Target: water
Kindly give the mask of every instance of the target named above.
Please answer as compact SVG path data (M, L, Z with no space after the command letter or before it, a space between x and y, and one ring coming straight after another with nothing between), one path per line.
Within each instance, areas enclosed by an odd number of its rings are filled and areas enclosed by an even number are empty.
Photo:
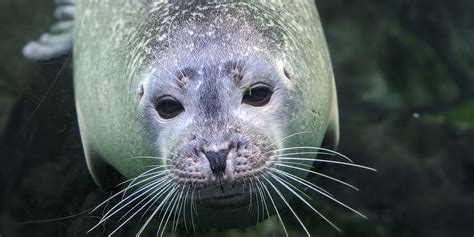
M355 192L334 183L321 181L319 183L340 199L368 216L368 221L323 198L315 198L318 208L344 231L341 235L321 219L298 206L314 234L318 236L472 236L474 231L474 123L474 18L472 14L473 1L453 1L448 4L440 0L429 1L317 0L331 53L337 83L340 109L341 140L339 151L350 156L355 162L377 168L377 173L347 168L331 168L327 173L358 186L361 191ZM77 214L95 205L108 196L97 189L87 172L78 135L73 102L70 64L59 74L65 59L43 64L28 63L18 54L23 43L38 36L51 22L52 1L3 0L0 4L0 66L0 126L2 133L0 148L0 236L82 236L98 219L100 212L52 222L21 224L26 221L50 219ZM236 232L231 236L247 236L246 232ZM102 236L100 228L90 236ZM126 237L132 233L121 233Z

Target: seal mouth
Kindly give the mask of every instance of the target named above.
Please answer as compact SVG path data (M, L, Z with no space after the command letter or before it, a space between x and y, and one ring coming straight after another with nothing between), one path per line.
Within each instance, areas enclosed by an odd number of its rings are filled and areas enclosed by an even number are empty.
M223 195L211 197L203 198L200 200L202 205L207 208L214 209L237 209L249 205L249 194L247 193L240 193L238 194L233 194Z

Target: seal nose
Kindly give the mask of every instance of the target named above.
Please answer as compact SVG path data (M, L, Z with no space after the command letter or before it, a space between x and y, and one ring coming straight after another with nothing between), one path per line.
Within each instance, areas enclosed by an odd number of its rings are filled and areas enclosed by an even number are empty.
M228 149L223 149L216 152L217 151L205 151L204 153L208 160L210 165L210 168L212 172L217 179L222 180L223 177L226 169L226 162L229 151Z

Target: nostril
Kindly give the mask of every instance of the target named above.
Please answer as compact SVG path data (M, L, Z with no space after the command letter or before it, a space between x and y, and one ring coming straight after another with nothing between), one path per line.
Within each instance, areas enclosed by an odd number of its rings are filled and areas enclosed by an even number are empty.
M200 151L196 148L194 148L193 151L196 156L199 156Z
M241 142L239 141L237 142L230 142L228 146L228 150L230 151L231 150L235 150L233 149L238 150L239 150L240 146L241 146Z
M224 150L214 151L208 151L204 152L205 155L209 162L210 168L214 176L219 179L223 179L222 178L225 172L226 166L226 162L229 151L228 149L222 149Z

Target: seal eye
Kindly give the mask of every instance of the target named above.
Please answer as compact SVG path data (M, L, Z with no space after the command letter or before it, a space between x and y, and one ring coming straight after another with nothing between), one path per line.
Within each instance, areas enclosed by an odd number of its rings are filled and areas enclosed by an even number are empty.
M271 88L269 86L265 85L259 85L250 88L246 90L243 96L242 103L243 103L258 107L266 105L270 100L272 96L273 92Z
M184 109L180 102L171 97L163 97L159 99L156 105L156 109L160 117L164 119L171 119L175 117L181 113Z

